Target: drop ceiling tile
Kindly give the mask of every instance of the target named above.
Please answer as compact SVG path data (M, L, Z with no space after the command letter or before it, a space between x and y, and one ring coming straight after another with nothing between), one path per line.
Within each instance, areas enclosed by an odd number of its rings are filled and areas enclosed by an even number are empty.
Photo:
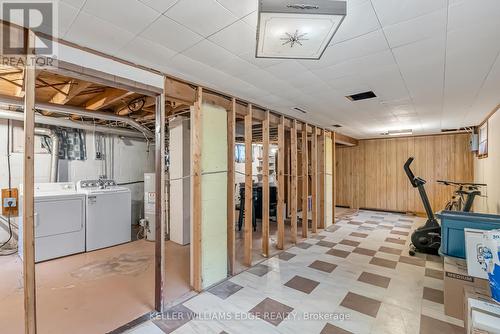
M209 37L210 40L215 43L229 51L237 55L247 54L255 51L256 37L256 32L249 25L242 21L238 21L220 31Z
M136 0L108 0L104 1L100 0L87 0L82 10L89 14L97 17L134 34L138 34L156 19L160 14L151 8Z
M307 69L297 61L293 60L284 60L279 63L268 67L265 70L275 76L285 81L288 77L292 77L294 73L299 73L307 71Z
M84 12L80 12L80 13L65 36L68 41L106 53L114 54L114 52L126 45L131 40L135 37L133 34L122 29L116 26Z
M201 41L203 37L197 34L167 17L159 16L161 17L148 27L145 31L141 33L141 36L151 41L178 52L183 51Z
M258 2L254 0L238 0L236 1L232 0L217 0L220 4L230 11L235 15L240 18L245 16L257 10L258 4Z
M328 47L320 60L316 61L300 61L301 64L310 69L321 69L336 64L356 58L365 56L385 50L389 49L389 47L381 29L376 31L348 40L332 45Z
M180 0L138 0L141 2L160 13L164 13L166 11L177 2Z
M434 37L437 35L443 35L446 33L447 15L446 9L441 9L409 20L384 27L384 31L390 46L393 48L406 44L412 43L421 40Z
M353 5L347 4L347 15L333 38L332 42L337 43L346 40L380 29L380 25L374 11L370 1L366 1Z
M197 0L181 0L165 12L166 16L178 22L201 35L207 37L236 21L237 19L232 13L215 0L205 0L201 1Z
M241 20L248 24L254 29L256 30L258 21L258 13L259 12L255 11L242 18L244 19Z
M176 52L160 45L152 42L141 37L136 37L119 52L124 52L127 56L127 60L131 61L138 64L151 67L155 69L160 70L163 65L171 58L176 54ZM147 52L143 51L147 49Z
M255 50L251 50L253 51L243 54L239 55L242 59L259 67L260 68L265 68L273 65L278 64L284 60L275 59L257 58L255 56Z
M500 20L498 20L498 13L500 13L500 1L494 0L473 1L469 0L465 1L466 0L450 4L449 11L448 31L452 31L465 28L463 27L479 24L495 24L500 27Z
M411 19L446 7L447 5L447 0L417 0L419 1L411 0L371 0L375 9L377 15L383 27L393 24Z
M58 10L57 34L56 37L63 37L70 28L72 24L77 16L79 12L79 8L65 2L59 2L57 10Z
M85 2L85 0L61 0L60 3L65 3L79 9L82 7Z

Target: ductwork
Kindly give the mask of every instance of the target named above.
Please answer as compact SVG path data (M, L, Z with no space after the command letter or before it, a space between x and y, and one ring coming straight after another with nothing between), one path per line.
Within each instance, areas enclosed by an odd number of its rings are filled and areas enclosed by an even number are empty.
M35 135L49 137L51 140L51 155L50 178L50 182L53 183L57 182L58 171L59 153L59 138L56 133L52 130L47 128L34 128Z
M117 135L119 136L145 139L143 133L132 130L108 127L104 126L89 124L73 121L68 119L53 117L38 115L38 113L35 117L35 123L39 124L72 128L86 130L86 131ZM0 108L0 119L9 119L24 122L24 115L22 112L18 112L9 110L5 110Z
M91 118L115 122L121 122L129 125L142 133L144 137L151 139L155 136L149 129L138 123L134 120L130 118L109 113L96 111L91 111L73 106L61 105L50 103L35 103L35 108L44 111L52 112L69 115L75 115L83 117ZM2 95L0 95L0 102L8 105L20 107L24 107L24 102L22 98L13 97Z

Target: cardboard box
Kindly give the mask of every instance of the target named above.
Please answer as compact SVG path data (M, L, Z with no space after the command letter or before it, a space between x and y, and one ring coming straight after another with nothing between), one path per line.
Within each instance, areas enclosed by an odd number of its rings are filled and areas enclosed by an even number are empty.
M465 228L464 231L465 235L467 268L468 274L470 276L477 277L483 279L488 279L488 276L485 267L483 256L481 252L484 242L483 234L483 230Z
M449 257L444 257L444 304L445 314L452 317L462 320L464 320L464 305L463 300L464 292L464 288L468 287L472 287L487 290L489 290L489 281L468 275L466 261L462 259Z
M477 333L482 333L487 334L500 333L500 304L496 303L490 296L490 291L473 287L466 287L464 290L464 305L466 312L464 324L465 323L466 334Z

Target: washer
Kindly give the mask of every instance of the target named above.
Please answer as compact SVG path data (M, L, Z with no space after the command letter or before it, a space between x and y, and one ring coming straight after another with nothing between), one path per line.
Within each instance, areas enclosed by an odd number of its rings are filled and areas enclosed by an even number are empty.
M108 247L132 241L131 240L131 193L128 188L117 186L115 181L111 180L83 180L77 182L77 191L86 195L86 251L91 251Z
M34 205L35 245L35 262L40 262L73 254L85 252L85 195L77 193L74 183L41 183L35 184ZM22 259L23 253L23 232L22 211L19 219L19 254ZM22 190L20 186L21 192L20 202L22 202ZM19 206L22 210L22 204Z

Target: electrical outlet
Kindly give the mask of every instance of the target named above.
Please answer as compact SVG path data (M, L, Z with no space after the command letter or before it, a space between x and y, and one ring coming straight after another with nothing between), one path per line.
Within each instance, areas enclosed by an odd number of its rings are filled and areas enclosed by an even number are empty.
M3 207L8 208L12 208L17 207L17 203L16 198L11 197L7 197L3 199Z

